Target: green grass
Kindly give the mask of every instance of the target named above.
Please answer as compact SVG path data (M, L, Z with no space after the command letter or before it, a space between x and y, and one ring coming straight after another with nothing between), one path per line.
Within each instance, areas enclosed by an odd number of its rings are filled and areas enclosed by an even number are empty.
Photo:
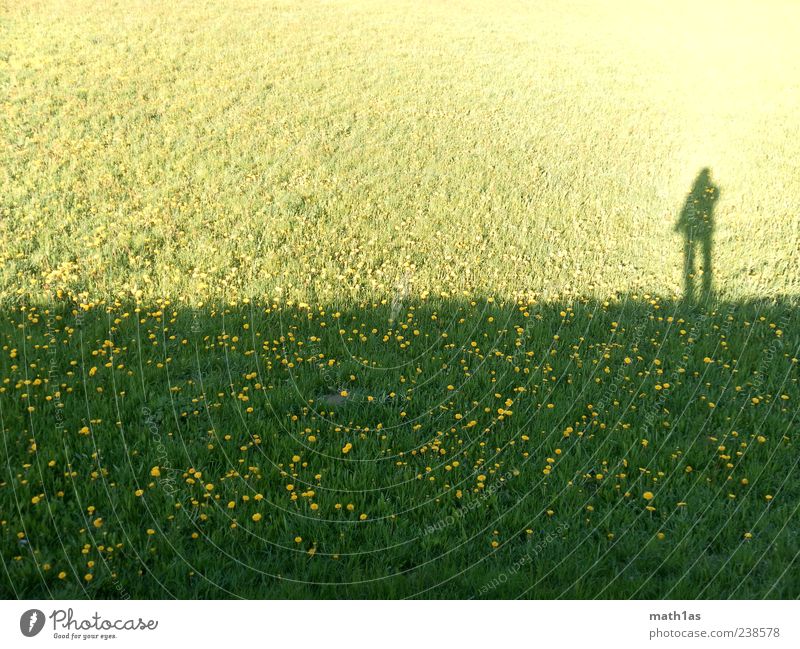
M746 2L370 2L366 1L0 2L0 515L5 597L419 597L657 598L798 597L798 410L800 195L798 4L788 1Z
M192 2L171 3L4 2L0 57L2 102L0 294L47 298L56 290L92 299L125 297L203 299L251 296L321 301L382 298L406 282L416 295L460 292L500 295L606 295L637 290L672 297L680 293L680 238L672 226L700 168L709 167L722 192L717 209L716 286L729 300L799 293L800 278L795 260L800 244L798 160L800 46L791 27L800 21L797 2L773 0L755 9L747 2L391 2Z
M0 398L6 467L0 490L7 595L71 597L320 597L794 597L798 591L797 483L798 319L796 307L780 303L721 303L703 307L633 296L622 301L522 305L455 301L396 304L397 323L391 325L391 305L365 304L337 312L263 304L191 311L167 305L136 311L132 305L107 306L76 317L64 311L13 311L4 322Z

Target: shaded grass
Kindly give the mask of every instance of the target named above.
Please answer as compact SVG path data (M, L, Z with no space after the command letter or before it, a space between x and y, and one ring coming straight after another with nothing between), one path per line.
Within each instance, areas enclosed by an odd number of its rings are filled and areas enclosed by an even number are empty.
M324 308L251 302L189 310L165 302L149 308L130 304L100 305L85 311L63 304L7 311L0 326L3 350L0 362L3 468L0 495L5 576L0 593L22 597L647 597L791 597L796 595L797 517L798 313L793 300L689 304L636 295L618 300L526 303L450 299Z

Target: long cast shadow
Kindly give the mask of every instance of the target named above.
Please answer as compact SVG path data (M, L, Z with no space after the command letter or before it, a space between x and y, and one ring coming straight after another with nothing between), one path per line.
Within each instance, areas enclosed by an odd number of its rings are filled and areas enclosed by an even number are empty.
M674 229L684 236L683 259L684 299L688 302L700 301L705 302L711 297L713 286L713 275L712 254L715 223L714 218L714 207L719 198L720 190L712 181L710 169L706 167L700 171L686 199ZM702 271L700 289L698 293L696 282L698 271L696 258L699 247L702 255Z

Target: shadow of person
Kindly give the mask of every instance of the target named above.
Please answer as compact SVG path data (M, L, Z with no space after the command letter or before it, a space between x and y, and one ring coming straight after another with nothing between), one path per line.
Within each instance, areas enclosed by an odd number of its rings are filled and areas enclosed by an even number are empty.
M699 173L691 190L688 194L674 230L682 233L684 238L683 254L684 258L683 274L684 278L684 300L693 301L699 297L706 301L710 297L712 289L713 270L712 265L712 254L714 225L714 208L721 191L711 180L709 168L704 168ZM700 296L697 295L696 285L697 269L696 258L699 247L702 255L702 274Z

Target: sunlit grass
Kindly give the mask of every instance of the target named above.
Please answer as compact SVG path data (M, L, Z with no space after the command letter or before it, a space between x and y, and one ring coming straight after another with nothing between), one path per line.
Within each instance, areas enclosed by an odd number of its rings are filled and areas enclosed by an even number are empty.
M721 190L715 251L717 290L729 298L798 294L798 159L800 47L790 26L800 22L800 8L795 2L740 3L718 2L348 2L4 3L0 79L4 91L0 187L2 229L0 291L7 298L21 291L44 300L56 289L93 299L134 295L191 299L242 295L322 300L385 296L403 282L417 295L462 292L502 295L606 295L637 289L672 297L681 291L680 240L672 225L699 169L709 166Z

